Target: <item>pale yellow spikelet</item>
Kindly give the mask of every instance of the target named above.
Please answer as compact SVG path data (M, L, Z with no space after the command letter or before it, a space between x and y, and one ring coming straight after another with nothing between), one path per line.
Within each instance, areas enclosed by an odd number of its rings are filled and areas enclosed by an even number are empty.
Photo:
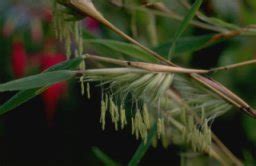
M145 103L143 106L143 120L145 124L147 129L150 129L151 126L150 119L147 106Z
M111 117L112 122L114 123L114 103L112 97L113 96L110 96L109 101L109 109Z
M110 113L112 121L113 122L115 126L115 130L118 130L118 126L119 116L118 108L115 104L113 100L112 95L109 100L110 108Z
M127 123L126 116L126 112L122 104L120 107L120 115L121 129L125 128L124 127Z
M142 127L143 121L142 117L140 111L141 110L137 110L135 116L135 126L134 124L135 130L135 134L137 139L139 139L139 137L141 134L141 129L143 126Z
M138 110L135 115L134 123L134 127L136 139L139 139L139 116L140 114Z
M212 141L211 130L209 126L208 127L208 123L207 120L204 120L203 126L203 130L202 128L205 138L205 142L206 142L208 146L210 146Z
M142 120L139 124L139 133L141 138L144 139L146 128L145 124L144 124Z
M147 142L147 138L148 134L147 128L144 122L143 123L143 118L141 114L139 109L138 108L135 114L134 123L134 131L136 138L137 139L142 138L145 143Z
M103 98L101 101L101 111L100 122L102 125L102 130L106 129L105 128L105 125L106 121L105 123L106 116L107 106L106 108L106 103Z
M80 81L81 91L82 97L85 93L85 91L84 78L85 78L84 75L80 77ZM81 70L85 70L85 62L83 62L85 61L81 62L79 67Z
M147 142L148 132L145 124L142 124L141 127L141 137L143 140L145 145Z
M132 133L133 136L135 132L134 119L132 116L131 121Z
M85 70L86 68L85 61L82 61L79 66L80 70Z
M54 29L56 36L60 41L64 41L66 50L66 54L68 58L71 56L72 53L71 44L73 40L76 45L75 54L77 56L82 54L83 46L83 45L80 44L81 38L81 33L80 35L81 29L80 25L78 21L68 21L67 18L69 15L64 11L66 10L64 6L56 3L54 6L54 16L53 23Z
M80 79L81 93L83 96L85 92L84 80L84 77L82 76L81 75Z
M117 106L115 104L114 109L115 107L114 112L114 118L115 130L118 130L119 114L119 111Z
M90 91L90 84L88 83L86 84L87 90L86 88L87 92L87 98L90 99L91 98Z
M162 118L158 118L157 123L157 133L158 139L159 139L165 135L165 128L164 119Z
M79 23L80 22L74 22L74 30L75 28L74 38L77 48L75 51L77 52L76 55L77 56L78 56L82 55L84 48L83 41L82 37L79 36L83 35L81 33L81 27Z
M157 123L157 135L159 140L161 137L163 127L162 126L162 122L161 118L158 118Z

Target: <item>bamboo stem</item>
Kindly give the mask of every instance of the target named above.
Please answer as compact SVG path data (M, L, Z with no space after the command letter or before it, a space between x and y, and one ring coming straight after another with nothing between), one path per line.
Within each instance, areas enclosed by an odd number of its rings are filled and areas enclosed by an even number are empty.
M148 8L152 8L156 10L161 12L162 13L156 12L155 12L156 14L169 17L179 21L182 21L184 18L180 15L170 10L160 2L156 3L152 3L147 5L144 5ZM191 23L191 25L204 29L205 29L218 32L224 32L225 30L221 28L211 25L210 24L201 22L196 20L193 20L189 23Z
M138 68L153 72L162 72L179 73L197 73L204 74L209 72L206 70L189 69L187 68L175 67L164 65L155 64L151 63L139 62L129 61L119 60L111 58L92 55L87 54L86 57L86 58L94 60L99 61L110 63L118 65L131 67Z
M225 66L214 68L209 70L209 72L216 72L224 70L228 70L236 68L245 66L247 65L256 64L256 60L254 59L255 60L250 60L238 63Z

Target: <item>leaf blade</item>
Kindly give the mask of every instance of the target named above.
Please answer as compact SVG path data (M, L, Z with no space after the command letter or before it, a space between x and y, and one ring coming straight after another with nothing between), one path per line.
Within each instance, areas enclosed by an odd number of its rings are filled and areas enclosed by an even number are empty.
M155 57L149 56L149 54L137 46L129 43L118 41L103 39L89 39L85 40L85 43L90 44L94 47L100 46L104 46L114 51L119 52L129 57L144 61L152 62L156 62L156 59L154 58Z
M184 18L174 36L174 38L173 43L169 51L168 55L168 59L170 59L172 54L175 52L175 48L176 42L180 37L185 30L189 24L190 22L193 18L200 7L203 1L204 0L196 0L196 1L192 6L188 13Z
M0 92L11 91L21 90L25 90L30 89L37 88L45 86L49 86L53 84L67 80L73 77L76 73L77 72L66 70L62 70L60 71L55 71L47 72L31 76L19 79L2 84L0 84Z
M105 165L112 166L118 166L119 164L117 163L106 154L101 150L97 147L93 147L92 150L92 151L97 158L101 160L100 161Z
M176 44L175 53L178 54L188 53L200 50L201 49L217 43L218 42L210 42L212 38L215 35L211 34L209 35L195 36L179 38L176 42ZM157 52L162 55L168 55L168 52L170 48L170 45L174 44L173 43L173 41L169 41L169 42L164 43L153 49ZM167 57L168 56L164 57L167 58Z
M8 112L24 103L38 95L44 91L47 87L43 87L41 88L37 88L33 89L25 90L20 91L17 93L2 105L0 107L0 115L2 115ZM49 68L44 72L51 71L62 70L73 69L80 65L83 59L82 57L78 57L71 60L60 63Z
M157 131L157 127L156 122L151 129L148 136L147 140L148 140L146 144L145 144L142 142L139 146L129 162L128 166L133 166L138 165L138 164L145 154L149 148Z

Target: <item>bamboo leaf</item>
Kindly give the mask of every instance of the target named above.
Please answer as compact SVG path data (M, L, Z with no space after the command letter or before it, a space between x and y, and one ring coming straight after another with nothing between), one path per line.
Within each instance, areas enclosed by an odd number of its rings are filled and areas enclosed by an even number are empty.
M168 59L170 59L172 54L175 52L175 48L176 42L180 37L185 30L189 24L190 22L193 18L197 11L200 7L203 1L204 0L196 0L196 1L192 6L188 13L184 18L174 36L174 38L173 43L171 47L168 55Z
M210 34L210 35L195 36L180 38L177 40L175 46L176 44L175 53L178 54L187 53L196 51L215 43L210 43L211 38L212 40L213 35ZM153 49L161 55L168 55L168 52L171 44L172 46L174 41L170 41L170 42L165 43ZM176 55L171 55L174 56ZM165 58L167 58L166 56Z
M44 73L35 75L19 79L2 84L0 84L0 92L9 91L24 90L42 87L45 86L49 86L56 83L67 80L75 76L76 72L67 70L64 70L60 71L46 72Z
M90 40L85 40L85 43L95 48L95 51L99 51L96 49L100 46L104 46L112 50L113 51L121 53L131 58L139 60L151 62L155 62L157 60L153 57L151 55L150 57L148 53L137 46L135 46L135 45L123 42L111 40L101 39L88 39ZM112 53L113 55L113 52Z
M2 115L21 105L22 104L36 96L44 91L47 88L40 88L42 89L36 88L34 89L24 90L17 93L6 102L2 105L1 104L0 111L0 115Z
M236 25L225 21L215 17L208 17L202 13L199 13L199 18L204 21L214 25L217 26L230 29L233 30L239 30L240 28L240 27Z
M55 65L49 68L44 72L47 72L61 70L67 70L74 69L80 65L83 60L83 58L82 57L79 57L66 61L63 62Z
M158 125L154 124L149 133L148 138L146 144L143 142L141 143L136 151L133 156L131 160L130 160L128 165L131 166L133 166L138 165L138 164L145 154L151 145L152 142L155 135L156 135L157 130L157 126Z
M92 151L99 160L100 158L100 160L104 165L111 166L116 166L120 165L118 164L114 161L107 155L97 147L93 147L92 150Z
M0 115L2 115L8 112L26 102L36 96L43 92L47 87L41 87L43 88L38 88L26 90L23 90L17 93L6 102L0 107ZM51 67L47 70L44 72L51 71L62 70L73 69L77 67L82 62L83 58L79 57L71 60L60 63Z

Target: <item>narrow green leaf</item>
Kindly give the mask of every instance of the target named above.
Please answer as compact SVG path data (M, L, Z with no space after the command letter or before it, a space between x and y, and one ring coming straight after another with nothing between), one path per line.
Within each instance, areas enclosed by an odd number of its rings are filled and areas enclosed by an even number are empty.
M67 70L61 70L63 71L59 71L47 72L31 76L19 79L2 84L0 84L0 92L9 91L24 90L42 87L45 86L49 86L56 83L67 80L75 76L76 72Z
M206 22L219 27L227 28L233 30L239 30L240 28L240 27L236 25L225 21L215 17L209 17L203 14L203 13L199 13L201 14L199 15L200 19Z
M176 41L178 40L189 24L190 22L193 18L197 11L200 7L203 1L204 0L196 0L196 1L192 6L188 13L184 18L174 36L174 38L173 43L171 47L168 55L168 59L170 59L172 54L175 52Z
M82 57L79 57L66 61L63 62L55 65L49 68L45 71L44 72L52 71L63 70L68 70L77 68L81 63L83 60L83 58Z
M158 125L154 124L149 133L148 137L147 141L148 140L146 144L144 144L144 142L141 143L136 151L133 156L131 160L130 160L128 165L131 166L133 166L138 165L138 164L145 154L151 145L154 137L156 134L157 130L157 126Z
M0 115L2 115L17 107L31 99L36 96L43 92L48 87L44 87L40 88L31 89L27 90L23 90L17 93L6 102L0 107ZM51 67L47 70L44 72L51 71L60 70L64 70L73 69L79 66L83 59L84 58L79 57L77 58L71 59L71 60L60 63Z
M211 34L209 35L195 36L180 38L176 41L176 45L175 52L177 54L188 53L192 52L197 51L210 45L214 44L215 43L210 43L211 38L212 40L213 35ZM170 44L171 46L173 43L173 41L169 41L169 42L162 44L154 49L154 51L158 52L161 55L168 55L168 52L170 48ZM164 57L167 58L167 57L168 56ZM174 56L173 54L172 56Z
M97 50L99 46L104 46L112 50L111 53L112 54L107 53L108 55L106 56L112 56L113 53L114 55L113 51L116 52L122 53L122 54L131 58L143 61L151 62L155 62L157 60L153 57L148 55L148 53L143 50L137 46L136 46L132 44L118 41L102 39L88 39L90 40L85 40L85 43L88 44L94 48L95 48L95 51L100 51L98 50Z
M104 165L111 166L116 166L120 165L118 164L107 155L97 147L93 147L92 150L95 155L99 160L100 158L100 160Z
M42 89L35 88L37 89L33 89L25 90L21 91L16 94L6 102L2 105L1 104L0 111L0 115L2 115L13 109L29 100L41 93L47 88L40 88Z

